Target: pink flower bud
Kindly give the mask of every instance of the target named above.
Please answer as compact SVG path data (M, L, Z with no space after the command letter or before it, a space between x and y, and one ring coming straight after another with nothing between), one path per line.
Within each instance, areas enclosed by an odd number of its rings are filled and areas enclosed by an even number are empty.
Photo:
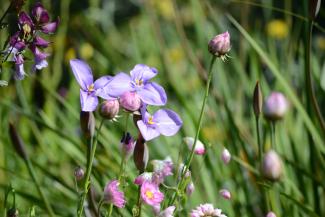
M227 30L227 32L225 32L216 36L209 42L208 47L209 52L217 57L225 58L226 54L230 51L231 47L230 42L230 35Z
M139 175L139 176L135 178L134 183L134 184L138 185L142 185L143 183L147 181L150 182L151 182L153 177L153 173L151 172L145 172Z
M139 110L139 109L141 106L141 99L139 95L135 92L125 92L120 98L120 103L122 107L128 111L132 111L131 112Z
M194 193L195 188L194 183L192 181L187 185L186 189L186 193L188 196L192 195L193 191Z
M118 100L114 99L112 100L106 100L102 103L99 111L101 116L104 118L111 120L111 119L115 118L119 111L119 104Z
M276 217L275 213L271 211L267 213L266 217Z
M74 171L74 175L77 181L81 181L84 177L85 174L83 169L79 166L77 167L76 167Z
M274 150L269 150L265 155L263 159L262 166L262 173L264 177L273 181L276 181L281 178L283 170L282 167L282 162L279 156Z
M135 145L135 142L133 138L130 134L130 133L127 132L123 137L121 141L121 146L122 154L126 157L124 158L129 158L133 153Z
M194 151L195 154L199 155L203 155L205 152L205 147L203 143L201 141L197 140L196 143ZM184 137L183 139L184 141L188 147L190 151L192 150L194 143L194 138L190 137Z
M288 104L289 105L287 100L283 94L279 92L272 92L268 98L266 99L264 109L264 114L267 119L274 121L279 120L283 118L288 108Z
M185 168L184 169L185 166L182 162L179 166L178 171L178 179L180 179L182 175L183 171ZM191 172L188 168L187 170L184 177L187 178L191 177Z
M231 159L231 155L229 151L227 150L229 149L224 148L221 155L221 158L224 163L227 164L229 163Z
M231 199L231 193L226 189L222 189L219 191L220 197L221 195L224 199L228 200Z

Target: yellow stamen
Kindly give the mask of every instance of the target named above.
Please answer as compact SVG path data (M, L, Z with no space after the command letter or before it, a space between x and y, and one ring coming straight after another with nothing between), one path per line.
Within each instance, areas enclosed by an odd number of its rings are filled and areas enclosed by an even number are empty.
M154 195L153 194L151 191L146 191L145 194L149 199L152 199Z
M90 92L94 91L94 84L92 84L88 86L88 92Z
M23 30L25 34L29 34L31 32L31 28L28 24L24 24L23 26Z
M152 124L156 123L153 121L153 117L152 116L148 118L148 124L152 125Z
M142 79L136 79L135 81L138 86L139 84L139 86L143 84L143 83Z

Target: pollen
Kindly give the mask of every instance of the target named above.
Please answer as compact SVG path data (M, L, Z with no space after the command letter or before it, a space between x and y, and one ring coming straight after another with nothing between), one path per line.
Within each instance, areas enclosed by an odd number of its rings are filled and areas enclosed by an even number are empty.
M25 34L26 35L30 33L31 33L31 28L28 24L24 24L23 26L23 30Z
M88 92L93 92L94 90L94 84L92 84L88 86Z
M148 118L148 124L152 125L156 122L153 121L153 117L152 116Z
M136 84L136 85L140 86L144 84L143 83L142 79L137 79L135 80Z
M145 195L150 199L152 199L154 195L153 196L153 192L152 192L148 190L148 191L145 192Z

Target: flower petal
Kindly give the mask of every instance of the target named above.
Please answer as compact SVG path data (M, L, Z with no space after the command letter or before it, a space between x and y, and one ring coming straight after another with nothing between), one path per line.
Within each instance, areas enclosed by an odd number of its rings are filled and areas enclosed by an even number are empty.
M81 109L82 111L86 111L91 112L95 110L98 104L98 97L93 94L89 94L88 92L81 90L80 91L80 95Z
M167 136L171 136L176 134L178 132L182 125L183 124L181 119L178 115L178 114L171 110L167 109L160 109L153 115L153 119L155 122L159 132L163 135Z
M142 120L138 120L140 121L137 121L137 124L142 136L143 136L143 138L147 141L151 140L159 136L160 134L158 130L154 128L150 127L148 127Z
M114 76L111 80L106 86L106 87L109 92L108 94L113 97L118 97L120 96L127 91L132 91L133 89L131 86L131 80L130 76L122 72Z
M157 69L149 67L149 66L142 64L137 64L130 72L131 77L134 82L137 78L137 80L141 80L145 83L146 82L157 75L158 73Z
M42 32L46 34L51 34L55 32L60 21L59 18L55 21L50 23L48 23L46 24L41 27L42 28Z
M149 82L142 88L138 90L138 94L139 94L143 102L150 105L154 105L158 106L165 105L167 101L167 96L165 91L161 86L154 82Z
M107 84L111 81L112 77L110 76L102 76L94 82L95 95L107 100L115 99L109 95L109 91L107 87L106 89Z
M77 81L80 85L83 90L87 90L88 86L92 84L93 82L93 77L92 72L88 64L87 64L83 61L76 59L72 59L74 60L70 60L70 65L75 77Z

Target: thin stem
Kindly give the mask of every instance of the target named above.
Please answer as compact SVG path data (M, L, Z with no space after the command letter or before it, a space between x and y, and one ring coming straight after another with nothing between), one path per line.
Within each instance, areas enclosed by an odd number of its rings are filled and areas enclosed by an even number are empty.
M84 182L84 186L83 193L78 206L77 215L79 217L81 217L83 212L84 204L86 197L90 187L90 178L93 162L96 150L98 140L98 136L102 127L104 120L103 118L98 129L96 132L95 138L92 137L90 140L90 146L91 150L89 158L89 162L87 162L87 167L86 174Z
M181 186L183 186L183 183L185 175L187 171L188 170L193 158L196 145L200 132L201 127L203 118L204 111L209 93L210 83L211 83L213 72L212 74L212 69L216 59L216 56L213 56L210 63L208 74L208 78L206 86L205 93L203 100L201 109L200 113L199 118L197 129L194 140L192 148L188 159L184 167L180 181L179 181L177 189L180 189ZM176 194L174 194L173 198L172 196L171 204L173 204L174 203L176 198Z
M257 137L258 149L259 157L258 155L259 159L259 162L261 165L263 150L260 134L260 125L259 118L257 115L255 119L256 121L256 127Z
M10 4L0 19L0 25L1 25L3 20L6 16L10 10L11 8L11 2Z
M113 208L113 204L111 203L109 207L108 216L109 217L111 216Z
M141 215L142 208L141 195L141 186L138 186L138 196L137 205L138 209L137 214L135 217L140 217Z
M28 158L25 162L31 177L32 177L33 181L34 182L37 189L44 203L48 213L51 217L54 217L55 215L51 207L49 202L48 202L47 198L41 188L37 179L33 166Z
M102 198L99 203L97 211L98 215L98 217L102 216L101 215L100 211L101 207L102 206L104 201L103 198Z
M275 139L276 141L275 136L275 121L272 121L271 124L271 148L274 149L276 148L276 142Z

